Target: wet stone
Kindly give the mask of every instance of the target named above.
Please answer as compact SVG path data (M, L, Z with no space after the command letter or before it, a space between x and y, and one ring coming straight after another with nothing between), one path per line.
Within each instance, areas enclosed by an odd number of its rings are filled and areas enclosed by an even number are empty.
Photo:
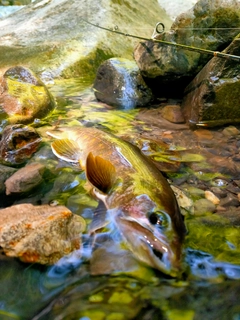
M214 205L218 205L220 203L220 199L212 192L208 190L207 191L206 189L205 194L206 199L207 199L213 203Z
M0 97L0 112L5 115L2 125L6 122L10 124L23 123L25 124L33 122L35 118L44 118L48 113L54 109L55 105L54 99L42 81L30 70L21 66L15 66L6 71L0 81L0 86L1 90Z
M8 257L17 257L24 262L32 263L53 264L63 256L68 254L72 251L80 248L80 234L85 230L85 221L79 216L73 214L70 210L63 206L51 207L47 205L39 206L34 206L31 204L20 204L0 210L0 246Z
M214 213L216 211L216 207L210 200L206 199L198 199L200 200L196 200L194 204L194 215L198 216L203 215L205 215L209 213Z
M228 207L232 206L236 207L240 205L240 203L238 197L230 193L228 193L226 197L222 199L221 198L220 205L220 206L224 207Z
M6 189L6 193L7 195L14 194L18 194L25 193L30 191L34 188L39 185L43 182L43 174L45 170L45 168L43 164L37 163L32 163L20 169L16 172L9 178L7 179L5 183Z
M227 190L222 188L222 189L218 187L211 187L210 190L219 198L223 198L227 196Z
M5 193L6 189L5 184L4 184L7 179L15 173L17 169L16 169L6 166L0 164L0 194L3 193Z
M147 86L144 80L141 75L139 70L135 62L133 61L121 58L111 58L102 63L98 69L94 84L94 92L97 99L110 105L126 109L130 109L134 108L138 106L143 106L147 105L150 101L152 97L152 92Z
M0 160L3 164L12 165L12 166L22 164L26 162L32 156L34 152L36 152L41 142L41 138L35 129L25 126L21 124L17 124L11 125L6 126L2 133L2 136L0 142Z
M162 110L162 117L167 120L173 123L184 123L185 121L183 115L181 111L181 107L178 105L166 105Z
M224 136L229 137L237 136L240 135L240 131L234 126L229 126L225 128L224 128L222 132Z

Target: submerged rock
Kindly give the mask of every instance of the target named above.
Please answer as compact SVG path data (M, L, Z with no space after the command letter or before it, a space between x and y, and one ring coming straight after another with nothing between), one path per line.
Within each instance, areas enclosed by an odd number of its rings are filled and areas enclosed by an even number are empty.
M162 34L157 35L156 39L162 40L174 43L197 47L214 51L220 51L228 45L239 32L240 16L240 2L233 0L201 0L196 3L194 7L186 12L178 16L172 26L170 31ZM139 42L135 49L134 56L136 61L142 74L150 87L154 89L154 93L158 96L169 96L182 94L185 87L210 59L210 55L182 49L176 47L150 41Z
M37 163L32 163L20 169L16 172L9 178L7 179L5 183L6 187L6 193L7 195L14 194L19 194L28 192L43 182L43 175L45 168L43 164Z
M11 167L5 166L0 164L0 194L5 193L6 189L5 185L5 181L12 175L15 173L17 169Z
M139 70L135 62L133 61L121 58L111 58L106 61L99 66L97 73L96 78L94 83L95 95L97 99L110 105L122 108L129 109L134 108L138 106L143 106L147 105L150 101L152 97L151 90L147 86L141 75Z
M173 123L183 123L185 122L181 109L180 105L165 105L167 106L163 107L162 112L161 114L163 118Z
M13 257L17 257L24 262L32 263L53 264L63 256L68 254L75 249L79 249L81 240L80 235L85 229L85 222L83 218L74 214L64 206L60 206L52 207L47 205L39 206L34 206L30 204L21 204L0 210L0 245L7 256Z
M186 120L190 125L201 124L205 124L211 126L232 122L240 121L240 105L239 101L240 81L239 75L240 69L239 61L214 57L208 63L198 74L192 82L188 86L185 91L185 95L182 104L182 109ZM240 54L240 33L229 46L223 52L239 56Z
M37 78L32 71L21 66L17 66L9 69L5 72L0 82L1 93L0 94L0 112L1 116L0 120L4 123L8 123L12 124L19 123L29 123L33 122L35 118L44 118L48 113L54 109L55 105L54 99L42 81Z
M20 124L14 125L8 125L4 130L0 142L0 162L9 165L16 165L21 164L27 161L38 148L41 141L41 137L38 134L34 129L24 125Z

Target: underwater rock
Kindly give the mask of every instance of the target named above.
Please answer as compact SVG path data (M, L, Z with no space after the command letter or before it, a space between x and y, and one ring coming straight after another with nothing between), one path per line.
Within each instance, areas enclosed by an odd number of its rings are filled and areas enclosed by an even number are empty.
M6 189L5 184L4 184L7 179L15 173L17 169L11 167L5 166L0 164L0 194L3 193L5 193Z
M0 160L3 164L12 165L16 165L21 164L27 161L38 148L41 141L41 137L39 135L34 129L24 125L20 124L10 125L6 126L2 134L0 142Z
M133 61L121 58L111 58L102 63L98 69L96 77L94 84L94 92L97 99L110 105L126 109L130 109L134 108L138 106L144 106L148 104L152 98L152 94L150 90L145 83L135 62Z
M53 264L63 256L68 254L75 249L79 249L81 240L80 235L85 229L85 220L79 216L73 214L70 210L63 206L58 206L52 207L47 205L39 206L34 206L30 204L20 204L0 210L0 245L7 256L13 257L17 257L24 262L30 263Z
M1 121L3 124L8 123L10 124L21 123L27 124L33 122L35 118L44 118L48 113L54 109L55 105L54 99L42 81L36 77L32 71L21 66L15 66L6 71L0 80L0 107Z
M232 206L234 207L238 207L240 204L238 197L236 195L228 193L226 197L221 199L220 204L220 206L224 207L228 207Z
M212 201L211 201L207 199L199 199L194 202L194 211L193 211L195 216L198 216L205 215L210 213L214 213L216 210L216 205L213 204Z
M182 109L186 120L190 125L203 124L211 126L215 126L226 123L240 121L240 106L239 101L240 81L239 77L240 67L239 62L229 59L214 57L207 64L198 74L185 90L185 95L182 104ZM240 33L224 51L226 53L240 56Z
M43 177L42 177L45 170L45 168L43 164L37 163L32 163L20 169L16 172L9 178L5 181L6 190L6 194L8 195L13 194L18 194L25 193L30 191L34 188L39 185L43 182Z
M219 51L228 46L234 37L239 33L240 15L240 2L233 0L201 0L196 3L194 7L186 12L178 16L171 27L170 31L156 36L156 39L215 51ZM136 47L134 53L134 57L145 80L156 96L173 96L174 93L177 96L182 95L183 91L186 86L211 58L210 54L203 54L163 44L150 41L142 41Z
M144 4L134 0L120 1L104 0L100 1L90 0L81 0L81 5L78 0L55 0L47 1L43 0L33 2L19 11L0 21L0 70L17 64L27 66L39 75L42 80L47 81L60 76L68 78L77 77L93 80L97 69L101 62L111 57L115 56L128 58L132 57L132 53L136 40L129 37L123 37L93 26L87 23L86 19L92 23L111 28L118 26L119 30L125 33L131 32L137 34L141 31L141 36L150 36L155 23L161 17L162 22L169 28L171 24L171 20L164 9L160 7L156 0L150 0ZM9 30L14 30L13 37Z

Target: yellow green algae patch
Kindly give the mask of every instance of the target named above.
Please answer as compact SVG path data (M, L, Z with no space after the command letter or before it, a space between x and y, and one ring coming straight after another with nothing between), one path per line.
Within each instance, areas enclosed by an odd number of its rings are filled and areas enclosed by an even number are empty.
M185 240L185 246L195 250L203 251L211 254L216 261L223 261L228 262L234 264L240 264L240 246L239 227L234 225L230 224L228 219L222 217L216 214L203 217L188 218L186 222L188 233Z
M174 309L166 311L166 315L168 320L193 320L194 318L195 312L192 310Z

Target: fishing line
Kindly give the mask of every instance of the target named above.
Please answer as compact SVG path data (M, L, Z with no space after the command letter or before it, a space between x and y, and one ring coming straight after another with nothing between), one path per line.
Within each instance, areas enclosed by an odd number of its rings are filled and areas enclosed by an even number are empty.
M145 37L119 31L119 29L117 25L116 25L111 29L91 22L83 18L81 19L88 24L100 29L113 33L127 37L133 38L146 41L151 41L153 42L171 46L178 47L182 49L210 55L214 57L218 57L238 61L240 61L240 56L224 53L218 51L214 51L210 50L182 44L161 40L154 38L159 34L163 34L165 31L165 27L163 23L159 22L156 24L152 37L150 38ZM225 28L228 29L240 29L238 28ZM212 28L215 29L226 29L224 28ZM212 29L210 28L204 28L207 29ZM184 28L185 30L189 28ZM197 29L199 28L194 28Z

